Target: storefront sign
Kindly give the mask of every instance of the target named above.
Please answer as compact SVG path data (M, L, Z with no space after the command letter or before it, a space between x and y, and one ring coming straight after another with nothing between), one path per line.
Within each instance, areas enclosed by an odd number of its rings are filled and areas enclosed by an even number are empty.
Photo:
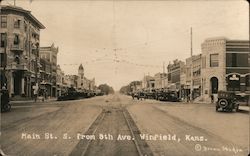
M234 80L238 81L239 80L239 76L238 78L235 74L233 75L231 75L233 76L228 79L230 80Z

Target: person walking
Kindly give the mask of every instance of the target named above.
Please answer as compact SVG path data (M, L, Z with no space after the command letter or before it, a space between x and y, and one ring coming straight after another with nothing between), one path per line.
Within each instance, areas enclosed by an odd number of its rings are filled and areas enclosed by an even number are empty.
M211 94L211 103L214 103L214 96L215 95Z
M33 90L34 99L35 103L37 101L38 91L38 87L36 85Z

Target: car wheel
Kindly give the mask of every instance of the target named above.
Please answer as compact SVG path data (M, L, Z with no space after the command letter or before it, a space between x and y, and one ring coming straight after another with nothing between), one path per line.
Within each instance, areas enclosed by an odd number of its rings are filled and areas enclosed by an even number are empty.
M225 108L228 106L228 101L225 99L220 99L218 102L219 106L224 109Z

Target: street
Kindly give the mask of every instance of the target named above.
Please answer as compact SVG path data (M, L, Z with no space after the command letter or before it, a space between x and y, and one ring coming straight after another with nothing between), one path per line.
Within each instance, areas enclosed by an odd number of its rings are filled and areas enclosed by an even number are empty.
M14 104L11 112L1 113L1 149L7 155L35 155L39 156L48 155L56 156L67 155L132 155L187 156L202 155L206 156L217 155L233 155L246 156L249 152L249 113L231 113L215 112L215 107L211 104L191 104L176 102L163 102L152 100L133 100L128 96L117 94L95 97L88 99L70 101L60 101L29 103L22 103Z

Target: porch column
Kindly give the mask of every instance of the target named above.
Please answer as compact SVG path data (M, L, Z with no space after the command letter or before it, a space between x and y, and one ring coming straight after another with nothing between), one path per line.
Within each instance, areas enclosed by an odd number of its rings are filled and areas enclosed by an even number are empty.
M12 97L14 94L14 81L13 72L11 72L10 75L10 93Z
M24 77L22 77L21 80L21 94L24 95L25 94L25 90L24 92L25 89L24 86L25 88L24 81Z

